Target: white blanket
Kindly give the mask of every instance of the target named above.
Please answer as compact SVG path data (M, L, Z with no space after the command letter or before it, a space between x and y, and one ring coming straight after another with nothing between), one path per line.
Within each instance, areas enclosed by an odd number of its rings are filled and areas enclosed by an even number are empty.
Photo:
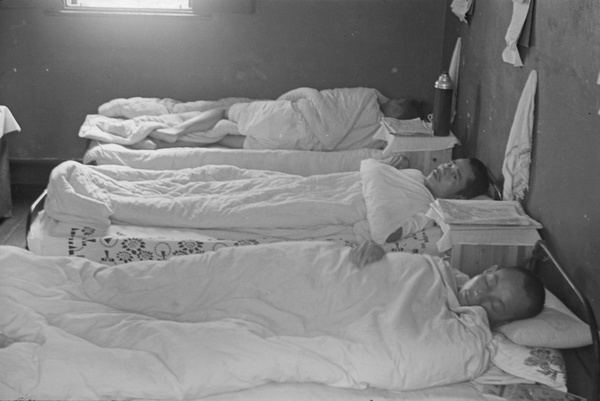
M255 101L245 98L229 98L213 101L179 102L172 99L145 98L115 99L99 106L99 115L88 115L79 132L79 137L124 145L134 145L147 149L157 147L149 140L156 139L169 142L183 141L202 144L215 143L228 134L247 135L247 147L255 149L343 150L372 147L374 134L381 129L382 114L377 101L386 99L379 91L369 88L343 88L318 91L311 88L297 88L282 95L275 101ZM236 104L235 118L219 123L209 131L166 136L156 133L157 129L177 126L183 121L213 108L232 105Z
M141 170L120 166L88 166L70 161L57 166L51 174L45 206L46 213L55 220L92 227L102 233L114 222L145 226L192 228L275 229L297 229L312 230L334 225L354 227L369 239L368 231L379 229L368 224L386 219L397 223L387 235L403 225L418 211L425 212L429 206L429 199L422 196L420 205L410 201L411 196L388 199L384 190L377 191L377 185L388 185L390 178L379 180L377 173L393 170L397 181L403 182L405 174L375 160L364 160L361 165L361 171L304 177L277 172L258 170L246 170L231 166L210 165L192 169L172 170ZM408 195L418 192L414 185L405 185ZM383 213L388 217L378 218L377 213ZM386 215L391 206L394 215Z
M384 158L382 151L377 149L359 149L343 151L323 152L310 152L294 150L263 150L229 149L202 147L176 147L154 150L132 149L128 147L112 143L103 143L95 141L88 149L83 158L83 163L101 165L122 165L137 168L160 170L169 170L198 167L211 164L222 165L230 165L242 168L277 171L303 176L354 171L359 171L362 160L371 158L390 162L391 158Z
M341 88L318 91L310 88L300 88L282 95L276 102L268 101L246 103L234 106L230 111L230 118L238 123L239 132L247 137L244 147L251 149L288 149L311 150L339 150L358 149L373 146L375 134L382 129L381 121L383 117L378 101L385 99L377 90L369 88Z
M483 373L490 357L486 347L491 339L481 308L459 308L449 268L442 260L426 256L394 253L366 269L357 269L348 262L348 249L326 243L282 243L252 247L230 248L211 253L175 258L165 262L148 261L114 268L76 258L38 257L18 248L2 247L0 253L0 328L17 342L0 350L0 394L9 399L32 395L39 399L189 399L253 387L272 382L313 382L337 387L409 390L470 380Z
M211 144L219 141L228 134L239 134L236 124L226 120L219 121L211 130L198 133L183 134L175 136L158 134L156 130L163 128L174 127L191 118L197 116L200 112L188 112L179 114L173 114L140 116L129 119L114 118L100 115L88 115L79 130L79 137L109 143L125 145L130 145L135 148L153 150L159 147L156 140L174 144L178 141L189 146L189 144Z

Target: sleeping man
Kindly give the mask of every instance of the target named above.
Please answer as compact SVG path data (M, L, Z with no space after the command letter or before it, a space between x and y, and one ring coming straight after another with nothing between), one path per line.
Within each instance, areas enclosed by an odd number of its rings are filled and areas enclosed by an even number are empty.
M207 111L191 118L174 127L156 129L156 137L178 136L189 133L208 131L223 119L236 123L239 134L227 135L216 144L232 148L259 149L285 149L317 151L345 150L376 147L381 144L372 137L381 127L380 123L383 117L398 119L414 119L422 116L421 105L414 98L388 99L375 89L365 88L341 88L318 91L311 88L298 88L281 96L276 100L269 100L237 103Z
M545 299L545 291L542 283L532 272L520 266L504 267L494 266L489 268L482 273L471 278L457 270L453 270L458 289L457 297L461 306L480 306L485 310L491 327L517 320L534 317L541 312ZM350 251L349 260L360 268L376 262L382 259L386 253L384 249L372 241L368 241Z
M241 169L236 167L211 165L190 169L157 171L136 169L119 166L88 166L70 161L57 166L51 175L44 209L50 218L69 224L79 224L95 228L100 234L114 222L140 226L219 229L260 232L266 235L294 239L314 238L314 232L319 229L337 227L348 229L360 238L373 238L377 243L392 242L423 229L432 222L424 215L435 198L471 198L486 193L489 183L486 167L478 159L459 159L439 166L426 177L420 171L413 169L398 170L377 160L369 159L362 162L361 171L304 177L271 171ZM285 230L274 235L274 230Z
M489 324L523 317L522 305L533 303L531 294L542 293L544 288L524 289L522 273L506 269L491 270L460 287L449 264L441 258L392 251L368 268L357 269L349 260L350 248L327 242L288 242L248 247L235 247L160 261L146 261L112 267L78 258L40 257L18 248L0 248L0 305L6 305L0 317L0 327L11 340L0 351L0 392L8 399L16 399L24 394L35 394L37 399L195 399L277 383L318 383L327 386L365 391L363 399L382 398L367 391L371 389L402 391L422 389L473 380L487 371L496 351ZM492 316L492 294L502 294L504 313ZM356 397L329 397L322 399L347 399ZM512 308L517 300L521 300L518 310ZM275 399L268 396L253 399Z

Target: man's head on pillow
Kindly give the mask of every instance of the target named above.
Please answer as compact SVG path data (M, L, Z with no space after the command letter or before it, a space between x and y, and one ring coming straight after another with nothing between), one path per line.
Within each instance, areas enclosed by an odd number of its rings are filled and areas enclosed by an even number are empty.
M399 99L391 99L380 104L380 108L385 118L386 117L393 118L402 120L406 120L418 118L422 118L423 112L421 103L415 99L407 98L401 98Z
M543 284L535 275L525 268L516 266L500 268L497 266L493 266L482 273L472 278L459 289L458 299L461 306L481 306L486 311L489 322L492 327L513 321L534 317L542 311L545 300L545 292Z
M432 171L426 178L425 185L434 197L446 199L470 199L487 193L490 185L490 181L488 171L485 165L479 160L475 158L466 158L464 159L457 159L447 163L442 164Z

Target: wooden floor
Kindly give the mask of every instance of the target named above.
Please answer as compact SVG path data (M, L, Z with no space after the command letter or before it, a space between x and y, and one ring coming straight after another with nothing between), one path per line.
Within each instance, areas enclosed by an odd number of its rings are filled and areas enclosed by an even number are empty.
M26 224L28 211L30 206L41 193L42 189L22 189L16 188L12 190L12 217L0 219L0 245L9 245L26 248Z

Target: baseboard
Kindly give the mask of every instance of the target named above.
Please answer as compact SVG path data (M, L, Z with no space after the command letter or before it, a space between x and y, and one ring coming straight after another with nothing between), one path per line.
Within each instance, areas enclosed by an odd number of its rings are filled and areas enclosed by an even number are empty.
M9 163L10 167L11 186L15 191L24 190L36 190L45 188L47 185L51 171L54 167L67 160L61 159L11 159Z

